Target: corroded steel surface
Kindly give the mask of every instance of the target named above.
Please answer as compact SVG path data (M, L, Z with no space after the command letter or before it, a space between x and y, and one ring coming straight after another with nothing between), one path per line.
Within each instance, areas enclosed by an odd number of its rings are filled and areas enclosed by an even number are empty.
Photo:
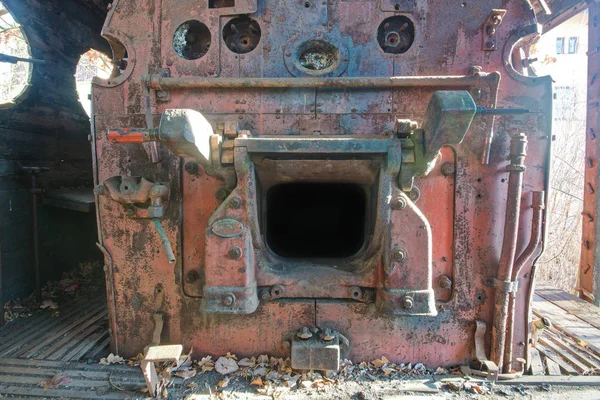
M307 325L336 329L350 340L349 357L357 361L382 354L394 361L422 361L434 367L462 363L473 359L476 321L492 324L494 289L489 283L497 274L504 233L510 136L524 131L528 139L516 251L517 258L526 247L531 235L532 191L546 191L551 135L551 79L523 76L511 64L512 50L536 33L535 17L525 1L482 0L477 2L368 0L358 1L236 0L233 8L208 8L212 2L184 0L120 0L114 3L103 31L119 57L128 56L121 75L95 84L93 91L97 184L115 176L139 176L168 186L170 195L161 220L178 261L168 264L160 238L149 219L130 219L121 205L102 195L97 199L103 246L112 258L109 285L115 296L113 342L123 356L136 355L152 338L154 312L164 312L163 342L181 343L198 353L287 354L285 336ZM262 231L263 184L322 179L329 175L329 182L349 181L372 186L373 238L357 256L334 263L309 262L272 255L264 240ZM468 90L478 106L527 108L530 114L476 117L462 143L444 147L430 173L413 181L419 192L402 193L395 178L402 167L393 129L397 118L423 122L427 105L435 90ZM226 127L222 143L211 143L213 151L221 146L220 168L195 166L159 145L161 163L151 163L150 150L136 143L114 144L106 136L110 129L146 127L146 93L155 127L163 110L185 108L200 111L216 131L235 120L250 138L231 140ZM325 59L321 81L342 77L342 83L310 84L311 72L293 59L305 41L333 44L340 51L336 65ZM528 303L533 276L532 259L519 272L520 287L515 299L514 357L526 357ZM260 39L252 51L235 53L222 39L225 26L243 13L260 26ZM281 161L260 158L253 139L288 135L315 139L314 146L295 153L270 141L269 154L286 151ZM385 52L404 35L392 36L386 27L378 40L378 28L387 17L406 16L414 26L414 42L404 52ZM188 20L199 20L211 34L201 40L206 51L172 47L175 31ZM334 136L379 140L368 149L347 150L330 164L318 154L334 154L323 139ZM492 9L507 10L495 34L495 50L482 51L482 29ZM303 79L297 85L263 84L261 78ZM483 73L500 73L501 80L487 80L473 72L472 66L481 66ZM488 164L481 164L486 139L493 136ZM350 86L363 76L375 79L359 88ZM389 83L392 76L407 77L403 86ZM396 142L385 154L379 149L384 141ZM160 73L171 86L147 78ZM458 77L446 88L446 80L419 77ZM442 164L451 163L455 169L442 172ZM228 218L242 223L242 228L226 222Z

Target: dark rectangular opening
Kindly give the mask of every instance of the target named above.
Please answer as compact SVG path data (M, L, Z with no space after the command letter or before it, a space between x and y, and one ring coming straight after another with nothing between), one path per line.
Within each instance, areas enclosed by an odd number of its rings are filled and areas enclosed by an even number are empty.
M367 200L364 186L356 184L338 183L286 183L274 186L269 189L266 196L266 241L270 249L279 256L293 258L347 258L356 254L364 247L366 234Z
M223 8L234 7L235 5L235 0L209 0L209 8Z

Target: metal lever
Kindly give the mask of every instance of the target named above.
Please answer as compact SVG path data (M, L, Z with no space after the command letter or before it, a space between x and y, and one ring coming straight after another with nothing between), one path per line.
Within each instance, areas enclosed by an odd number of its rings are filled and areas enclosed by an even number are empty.
M196 111L187 109L170 109L164 111L158 128L125 128L108 130L107 139L113 143L130 143L163 142L175 155L183 157L192 157L200 164L207 168L211 165L210 146L210 138L214 133L212 127L202 114Z
M176 261L172 248L171 244L161 223L158 218L152 218L153 222L158 233L162 241L166 254L169 263L171 264Z
M39 59L27 58L18 57L6 54L0 54L0 62L10 63L11 64L15 64L18 62L25 62L35 64L46 64L46 61L44 60Z

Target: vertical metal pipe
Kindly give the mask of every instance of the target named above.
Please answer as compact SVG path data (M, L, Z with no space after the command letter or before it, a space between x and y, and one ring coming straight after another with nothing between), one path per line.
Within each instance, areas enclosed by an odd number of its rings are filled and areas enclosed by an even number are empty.
M41 302L41 273L40 269L39 248L38 216L37 203L37 197L38 191L36 183L36 174L32 172L31 176L32 210L32 227L34 254L35 286L37 300Z
M544 208L544 191L533 191L532 202L531 208L533 209L531 237L528 245L521 255L517 259L514 265L511 281L516 282L523 267L537 254L542 237L542 211ZM509 299L509 307L508 324L506 342L506 346L504 355L503 368L503 373L510 373L512 369L514 336L514 322L516 303L516 291L511 291Z
M154 129L153 114L152 116L151 102L150 91L147 87L145 90L146 94L145 101L145 116L147 127L150 130ZM158 150L158 146L156 142L150 142L149 147L150 145L151 162L155 164L160 162L160 156Z
M495 304L492 331L491 359L501 370L503 361L505 347L510 285L516 249L518 226L523 178L523 174L525 170L524 160L526 155L527 139L523 132L512 136L510 147L510 156L509 177L503 244L495 286Z

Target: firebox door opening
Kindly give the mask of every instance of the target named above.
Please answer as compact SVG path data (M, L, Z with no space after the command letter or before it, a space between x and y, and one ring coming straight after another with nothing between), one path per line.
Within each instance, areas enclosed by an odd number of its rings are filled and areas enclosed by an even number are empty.
M267 244L272 252L282 257L289 258L316 259L339 259L351 257L357 254L366 244L368 206L365 185L342 183L286 183L271 187L266 194L266 206L264 211L266 230L265 235Z

